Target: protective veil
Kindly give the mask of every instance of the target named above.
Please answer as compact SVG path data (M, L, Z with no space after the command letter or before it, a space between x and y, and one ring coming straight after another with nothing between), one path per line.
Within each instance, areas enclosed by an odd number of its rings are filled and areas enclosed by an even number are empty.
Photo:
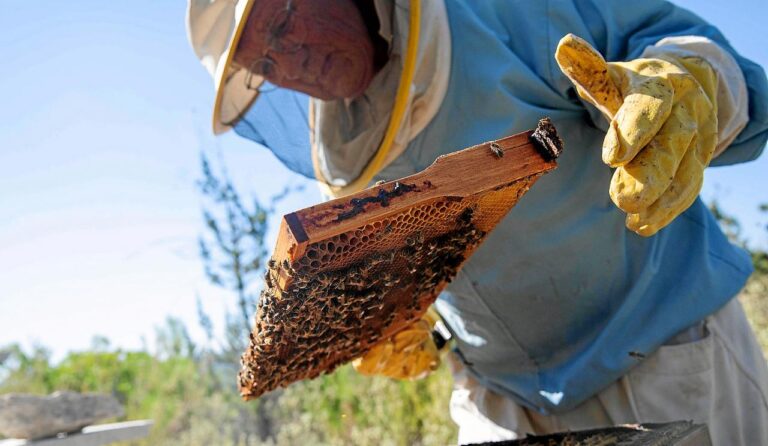
M447 88L450 64L450 36L445 7L442 1L421 2L417 29L410 29L410 2L393 2L389 0L377 0L375 4L381 25L380 35L390 44L389 60L362 97L346 101L330 101L310 100L313 151L316 175L322 182L337 185L347 185L361 175L378 150L387 150L382 165L387 166L402 153L412 138L423 130L436 113L444 97ZM396 123L392 123L395 105L411 32L417 32L417 48L412 80L409 87L404 90L409 96L404 101L404 116ZM381 147L388 127L396 125L390 147Z
M326 188L328 195L341 195L362 189L380 169L392 163L405 149L410 141L424 129L437 112L446 92L450 70L451 42L445 5L442 0L418 3L418 17L411 16L411 2L407 0L374 0L380 24L379 34L389 45L388 62L375 77L363 96L350 100L326 101L309 98L305 95L268 84L261 85L258 100L234 127L238 134L267 147L290 169L307 177L317 179L322 183L339 189ZM373 156L384 150L382 162L378 169L370 169ZM411 72L410 82L402 86L404 68ZM399 105L403 114L394 117L393 109ZM355 187L349 184L364 177Z

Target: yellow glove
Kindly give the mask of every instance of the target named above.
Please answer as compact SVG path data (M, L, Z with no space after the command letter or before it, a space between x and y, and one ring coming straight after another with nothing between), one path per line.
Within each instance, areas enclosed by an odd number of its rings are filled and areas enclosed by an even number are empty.
M438 318L437 314L430 308L421 319L387 339L381 341L363 356L354 360L353 366L359 373L370 376L381 375L397 379L418 379L426 376L431 372L437 369L440 363L439 351L432 337L432 330Z
M576 87L580 96L594 105L612 121L603 145L602 160L610 166L616 167L609 190L612 201L627 214L626 227L643 236L651 236L667 225L694 202L702 187L704 170L710 162L718 141L717 103L716 99L717 75L711 66L701 58L670 56L663 59L637 59L632 61L606 63L602 56L584 40L570 34L560 40L555 56L560 68Z

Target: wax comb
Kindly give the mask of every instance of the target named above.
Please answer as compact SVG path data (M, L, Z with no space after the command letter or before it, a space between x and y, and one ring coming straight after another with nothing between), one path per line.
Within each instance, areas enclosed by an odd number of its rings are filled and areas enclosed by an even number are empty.
M555 168L563 144L548 119L543 119L536 129L439 157L430 167L412 176L374 186L361 192L284 215L275 249L265 276L265 286L259 302L249 347L242 357L239 384L241 395L247 400L299 380L313 378L363 354L373 345L419 319L476 248L541 175Z

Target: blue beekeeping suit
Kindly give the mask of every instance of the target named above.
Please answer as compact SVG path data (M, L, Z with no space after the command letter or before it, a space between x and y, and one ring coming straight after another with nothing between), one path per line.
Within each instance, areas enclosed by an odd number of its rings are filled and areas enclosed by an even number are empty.
M718 30L687 11L660 0L626 2L603 0L445 0L451 34L450 76L446 94L436 115L395 160L377 174L376 179L393 179L423 170L442 154L533 128L541 117L551 117L567 146L556 171L542 178L478 250L439 299L437 307L457 340L456 353L476 378L488 388L546 414L567 411L619 378L638 362L629 352L651 353L673 335L718 310L740 290L752 271L748 254L730 244L701 200L653 237L643 238L624 229L624 214L613 205L607 192L612 172L600 160L605 125L598 113L581 102L553 58L558 40L568 32L583 37L611 61L632 60L664 37L696 35L711 39L735 57L747 82L749 97L749 123L727 150L712 162L713 166L749 161L760 155L768 137L768 85L761 68L736 54ZM261 98L234 130L273 148L282 144L297 150L275 150L295 170L311 177L308 131L294 123L306 119L306 96L277 94ZM275 131L290 120L291 133ZM296 121L286 116L292 106ZM275 115L286 122L274 124Z

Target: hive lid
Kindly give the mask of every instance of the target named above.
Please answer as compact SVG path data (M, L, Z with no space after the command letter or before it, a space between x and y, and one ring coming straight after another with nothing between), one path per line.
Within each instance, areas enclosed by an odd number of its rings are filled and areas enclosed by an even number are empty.
M390 336L420 318L474 250L540 176L555 167L562 145L549 119L543 119L537 129L439 157L432 165L420 173L395 181L380 184L356 194L320 204L283 216L273 257L270 261L248 349L243 355L239 383L242 396L249 399L299 380L313 378L363 354L378 341Z

